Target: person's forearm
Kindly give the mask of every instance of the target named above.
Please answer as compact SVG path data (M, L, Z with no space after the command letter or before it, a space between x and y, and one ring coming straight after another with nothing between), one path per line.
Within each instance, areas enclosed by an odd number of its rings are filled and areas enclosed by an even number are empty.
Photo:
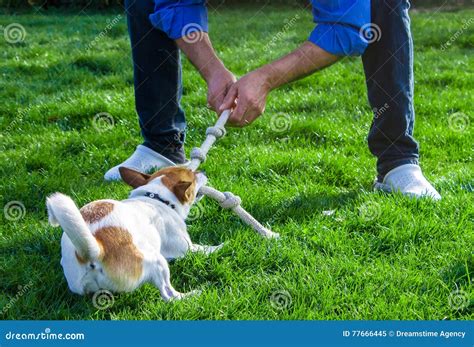
M280 86L305 77L334 63L341 58L340 57L327 52L311 42L307 41L294 51L283 57L256 70L263 73L270 89L274 89Z
M216 55L211 42L207 33L200 32L201 38L196 42L189 41L184 37L176 40L177 45L184 53L206 81L209 81L213 73L227 69Z
M195 32L192 37L186 36L176 40L177 45L184 53L199 72L207 84L208 90L207 100L208 102L208 107L220 114L219 108L224 98L232 84L236 81L235 76L226 68L213 49L211 42L207 33L203 32ZM199 40L195 42L196 35L199 35Z

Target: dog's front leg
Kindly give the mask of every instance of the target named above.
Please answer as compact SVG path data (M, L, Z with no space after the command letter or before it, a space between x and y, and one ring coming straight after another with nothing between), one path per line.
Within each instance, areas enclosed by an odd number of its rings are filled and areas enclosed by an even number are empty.
M174 289L170 281L170 275L169 266L165 258L161 255L159 255L154 267L154 271L152 281L157 288L160 292L163 300L168 301L172 300L181 299L191 295L195 295L201 293L198 291L194 291L187 293L181 293Z

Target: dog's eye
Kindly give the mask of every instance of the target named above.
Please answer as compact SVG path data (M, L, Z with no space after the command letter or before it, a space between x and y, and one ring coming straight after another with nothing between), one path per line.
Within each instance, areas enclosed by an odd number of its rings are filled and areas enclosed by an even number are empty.
M90 267L91 269L95 269L96 268L95 264L91 263L90 262Z

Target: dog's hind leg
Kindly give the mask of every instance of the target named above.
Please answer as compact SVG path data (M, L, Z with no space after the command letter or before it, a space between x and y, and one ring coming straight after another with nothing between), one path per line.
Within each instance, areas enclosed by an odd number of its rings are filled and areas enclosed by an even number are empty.
M215 246L200 245L196 244L192 244L190 248L190 251L193 252L201 252L207 255L208 255L215 252L219 250L223 247L224 244L222 244Z
M159 257L156 262L154 266L155 267L154 272L152 279L153 284L157 287L161 294L163 300L167 301L181 299L193 295L199 294L199 291L192 291L188 293L181 293L174 289L170 281L170 275L169 266L166 260L163 256L159 255Z

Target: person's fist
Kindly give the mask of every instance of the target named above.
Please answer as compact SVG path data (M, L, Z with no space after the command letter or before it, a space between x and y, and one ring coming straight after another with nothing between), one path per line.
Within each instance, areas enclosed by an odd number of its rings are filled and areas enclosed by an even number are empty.
M208 107L220 114L222 111L219 109L223 101L229 90L236 80L235 76L228 70L226 68L214 72L207 82L208 86L208 94L207 98L208 102Z
M238 127L243 127L250 124L264 112L266 103L267 96L271 89L269 85L266 81L266 76L258 70L249 73L241 78L230 87L219 109L220 112L227 109L234 109L228 121L230 125Z

